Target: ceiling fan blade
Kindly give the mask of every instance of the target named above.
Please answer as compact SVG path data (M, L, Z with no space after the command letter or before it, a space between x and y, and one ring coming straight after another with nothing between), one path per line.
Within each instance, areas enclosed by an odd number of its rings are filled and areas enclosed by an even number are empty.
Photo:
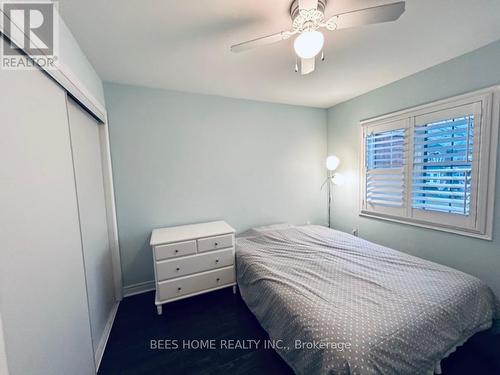
M287 31L282 31L282 32L258 38L231 46L231 52L240 52L248 50L253 48L275 43L276 43L289 38L295 32Z
M315 69L315 57L311 57L313 58L301 58L301 70L300 68L301 75L305 75L310 73L314 71Z
M349 12L333 16L326 23L326 27L331 30L335 30L371 24L395 21L405 12L405 4L404 0L399 2L363 9Z
M317 9L318 5L318 0L298 0L299 8L299 9L303 9L307 10L312 9Z

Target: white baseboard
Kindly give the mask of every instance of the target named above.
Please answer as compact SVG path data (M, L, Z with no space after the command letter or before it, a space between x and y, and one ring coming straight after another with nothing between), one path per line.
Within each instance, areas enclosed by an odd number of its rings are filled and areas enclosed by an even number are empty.
M128 297L134 295L144 293L150 291L155 290L155 281L154 280L135 284L127 286L123 288L123 293L124 297Z
M95 356L96 370L98 371L105 350L111 331L118 309L120 301L116 301L109 314L109 316L105 328L95 352Z

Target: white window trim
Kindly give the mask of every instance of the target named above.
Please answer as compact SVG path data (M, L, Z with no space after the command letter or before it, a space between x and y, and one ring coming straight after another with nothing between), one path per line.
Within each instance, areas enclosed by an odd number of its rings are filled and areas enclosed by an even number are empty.
M435 111L439 111L470 103L481 101L483 106L482 110L480 142L480 157L481 161L478 182L478 195L486 198L477 200L476 218L477 224L475 230L467 229L451 225L422 222L413 218L393 216L383 213L377 213L364 209L366 171L365 170L365 150L364 131L361 131L360 144L360 183L359 216L374 218L457 234L488 240L492 240L493 232L495 188L497 156L500 116L500 86L495 86L449 98L414 107L377 117L360 121L362 129L367 126L383 125L385 123L408 120L413 124L414 117ZM410 138L410 143L414 141Z

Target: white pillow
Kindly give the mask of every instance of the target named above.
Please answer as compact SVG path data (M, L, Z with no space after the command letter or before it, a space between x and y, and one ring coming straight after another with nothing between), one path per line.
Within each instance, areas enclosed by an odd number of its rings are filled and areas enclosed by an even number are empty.
M275 224L257 227L251 229L259 233L263 233L267 231L271 231L278 230L288 229L293 227L294 226L288 223L278 223L280 224Z
M250 237L254 237L259 236L265 233L265 232L279 230L288 229L294 227L293 225L286 223L280 223L278 224L267 225L265 226L254 227L238 235L237 237L241 238Z

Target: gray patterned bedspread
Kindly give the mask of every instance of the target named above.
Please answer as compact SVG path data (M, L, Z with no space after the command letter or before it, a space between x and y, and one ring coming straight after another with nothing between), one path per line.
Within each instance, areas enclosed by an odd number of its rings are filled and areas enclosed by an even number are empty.
M305 226L267 232L256 237L240 238L236 242L237 278L243 299L279 348L278 352L297 374L409 374L432 373L436 364L456 346L462 343L476 332L490 328L499 315L498 301L488 286L480 280L462 272L372 243L350 235L319 226Z

